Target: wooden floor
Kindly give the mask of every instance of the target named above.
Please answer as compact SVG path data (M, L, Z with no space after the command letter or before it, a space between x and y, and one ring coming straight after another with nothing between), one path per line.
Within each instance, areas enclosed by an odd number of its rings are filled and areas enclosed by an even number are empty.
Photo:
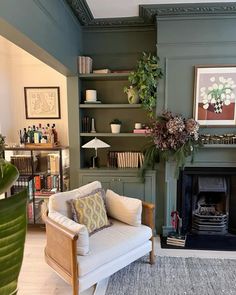
M45 231L40 229L35 230L29 230L27 235L25 247L24 258L18 284L19 292L18 290L18 295L71 295L72 291L71 287L66 283L45 263L44 258L45 235ZM87 291L80 294L82 295L89 295L93 294L93 289Z
M18 295L71 295L71 287L66 283L56 274L49 267L44 261L44 254L43 254L45 243L45 234L44 230L38 230L29 230L27 235L24 258L18 284L19 290ZM236 259L236 252L232 251L227 252L221 251L210 251L188 250L161 249L160 246L159 236L155 240L156 245L155 250L157 256L171 256L189 257L212 258L221 258ZM96 292L96 295L100 295L104 294L106 286L106 282L102 282ZM93 295L94 287L80 294L83 295ZM157 258L156 264L158 261L158 257Z

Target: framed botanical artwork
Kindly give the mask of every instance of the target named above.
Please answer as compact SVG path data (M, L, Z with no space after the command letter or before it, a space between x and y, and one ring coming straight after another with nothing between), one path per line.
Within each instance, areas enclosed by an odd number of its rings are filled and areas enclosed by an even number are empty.
M236 65L206 65L202 66L195 66L195 74L194 97L194 117L197 122L201 125L206 126L229 126L236 125L236 102L235 104L236 96Z
M61 117L60 110L60 91L59 87L24 87L25 103L26 120L27 119L58 119Z

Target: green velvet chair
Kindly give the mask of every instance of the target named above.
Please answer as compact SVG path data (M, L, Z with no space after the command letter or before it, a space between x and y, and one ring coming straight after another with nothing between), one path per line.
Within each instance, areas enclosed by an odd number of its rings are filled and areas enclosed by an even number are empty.
M7 198L0 200L0 295L10 295L17 294L17 282L23 258L24 247L26 231L27 221L26 207L27 203L27 189ZM6 191L14 182L18 176L18 171L14 166L2 159L0 159L0 194Z

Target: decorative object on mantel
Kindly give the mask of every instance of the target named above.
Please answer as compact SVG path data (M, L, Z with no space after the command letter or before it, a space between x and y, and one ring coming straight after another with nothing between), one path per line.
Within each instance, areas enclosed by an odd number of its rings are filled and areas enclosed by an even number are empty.
M128 79L131 84L130 88L125 87L123 92L128 93L132 90L137 89L138 95L141 101L142 106L148 113L150 117L153 117L153 109L156 105L158 80L163 77L163 73L161 68L159 64L159 59L157 56L143 52L141 57L137 63L137 67L135 71L130 72ZM133 99L128 99L131 100Z
M202 144L236 144L236 134L202 134L201 137Z
M182 117L181 115L175 115L169 111L165 111L155 119L152 126L150 135L151 139L151 144L145 149L144 153L145 157L142 172L149 167L154 167L154 164L159 161L159 159L167 160L173 159L176 163L176 177L178 177L179 172L179 168L183 167L188 156L192 156L192 160L193 162L195 152L198 148L202 146L201 140L199 136L199 124L192 118L187 119Z
M204 66L195 66L195 91L194 114L194 118L198 121L200 125L217 126L221 126L236 125L236 105L235 101L236 95L236 66L216 65L206 65Z

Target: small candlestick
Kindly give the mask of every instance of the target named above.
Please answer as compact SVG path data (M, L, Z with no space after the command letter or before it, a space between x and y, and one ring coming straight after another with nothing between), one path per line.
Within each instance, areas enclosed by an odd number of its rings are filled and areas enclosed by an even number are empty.
M95 120L93 117L91 120L91 133L96 133L95 126Z

